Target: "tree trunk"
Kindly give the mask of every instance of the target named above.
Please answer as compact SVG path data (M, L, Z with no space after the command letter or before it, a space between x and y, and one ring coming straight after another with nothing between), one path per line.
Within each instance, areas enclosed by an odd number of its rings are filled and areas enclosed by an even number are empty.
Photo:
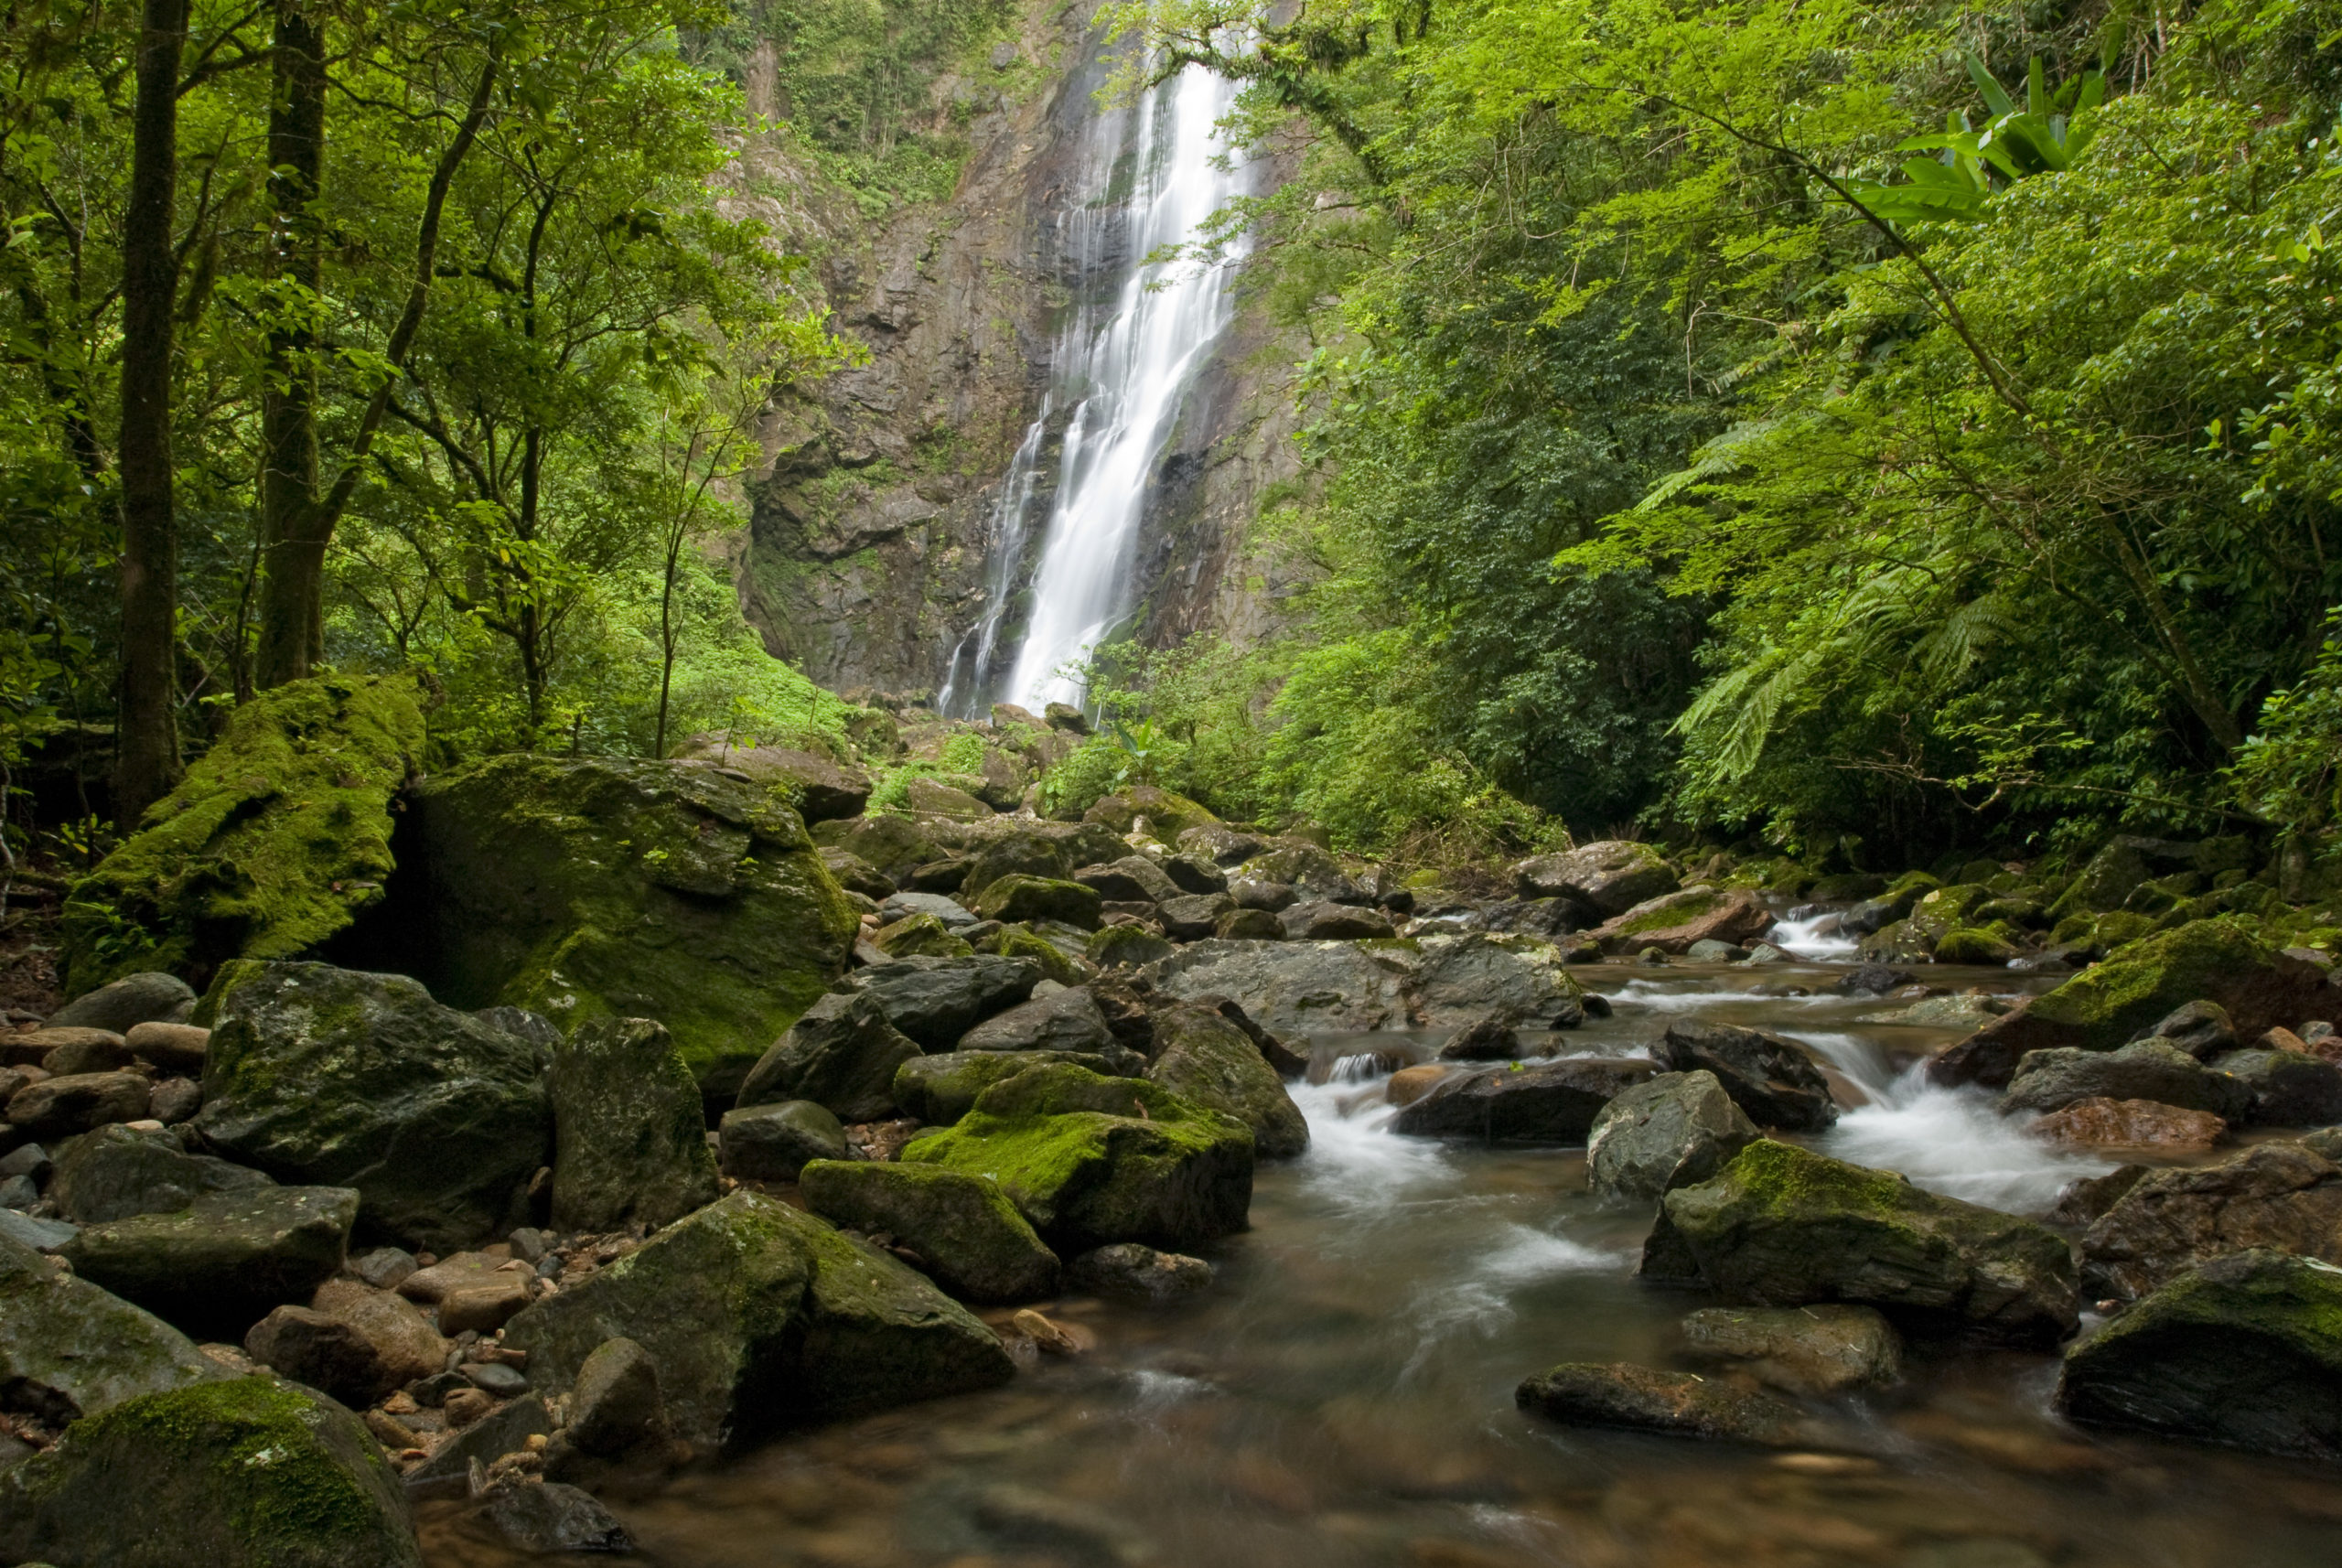
M126 829L175 785L181 768L176 712L177 546L172 445L173 319L178 267L172 242L176 198L176 111L188 0L145 0L136 58L132 171L123 242L124 314L119 443L123 533L121 573L123 667L117 728L113 808L116 822Z
M256 683L265 689L307 676L322 658L322 575L328 533L318 498L317 314L322 285L322 253L316 205L321 188L327 81L322 26L292 0L278 0L273 43L274 81L268 134L274 301L263 366L262 518L263 568Z

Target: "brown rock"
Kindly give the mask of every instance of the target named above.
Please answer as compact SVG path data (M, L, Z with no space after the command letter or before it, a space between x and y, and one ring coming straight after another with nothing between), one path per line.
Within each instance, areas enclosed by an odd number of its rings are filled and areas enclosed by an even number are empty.
M486 1393L475 1388L463 1388L450 1391L445 1396L441 1407L442 1412L451 1428L461 1428L470 1425L493 1410L495 1402Z
M53 1076L73 1076L111 1072L129 1069L134 1058L124 1036L94 1028L47 1031L50 1034L78 1036L55 1047L38 1064Z
M456 1253L443 1260L433 1260L427 1252L415 1260L422 1266L402 1277L395 1288L400 1295L424 1305L435 1305L453 1290L478 1283L501 1268L506 1261L480 1251Z
M112 1031L82 1027L56 1027L13 1033L0 1033L0 1065L21 1067L40 1065L50 1053L68 1047L120 1047L124 1043L124 1036Z
M1386 1097L1391 1104L1403 1107L1420 1100L1454 1069L1440 1064L1423 1064L1402 1069L1391 1075L1386 1085Z
M381 1361L366 1337L352 1326L321 1312L295 1305L276 1306L245 1335L244 1348L253 1359L292 1380L316 1389L350 1406L363 1408L395 1385L385 1379Z
M365 1412L362 1418L367 1428L386 1449L393 1454L421 1447L423 1444L420 1436L383 1410L374 1409Z
M882 1163L897 1160L903 1148L919 1136L924 1126L918 1119L899 1118L886 1121L846 1124L844 1131L855 1158Z
M124 1039L131 1053L164 1071L199 1074L205 1063L210 1030L190 1025L147 1022L134 1026Z
M440 1299L437 1315L439 1332L451 1337L470 1330L485 1333L493 1332L527 1306L532 1299L526 1275L516 1273L495 1275L485 1281L452 1291Z
M7 1102L6 1120L36 1139L60 1137L91 1130L97 1126L139 1120L146 1116L151 1086L147 1078L134 1072L118 1071L49 1077L18 1090Z
M2342 1167L2298 1142L2273 1142L2254 1146L2210 1166L2154 1172L2141 1179L2089 1228L2082 1240L2082 1285L2089 1295L2136 1300L2190 1267L2228 1253L2259 1246L2342 1265Z
M333 1279L321 1285L311 1302L312 1308L350 1326L370 1343L383 1366L387 1387L398 1387L440 1370L446 1358L446 1342L423 1313L411 1303L390 1291L373 1289L354 1279Z
M2211 1112L2187 1110L2147 1100L2095 1097L2079 1101L2042 1118L2028 1130L2033 1135L2072 1148L2125 1147L2159 1149L2175 1152L2206 1152L2214 1147L2227 1133L2224 1120Z
M1682 955L1695 942L1714 940L1739 946L1762 934L1775 923L1773 914L1756 896L1744 890L1725 892L1697 886L1647 901L1604 924L1592 934L1607 953L1640 952L1654 949L1671 955Z
M167 1125L188 1121L200 1108L202 1101L201 1086L196 1079L185 1077L164 1079L154 1085L148 1099L148 1114L153 1120Z
M2253 1043L2260 1049L2290 1051L2300 1054L2310 1054L2308 1045L2291 1029L2282 1026L2272 1026Z

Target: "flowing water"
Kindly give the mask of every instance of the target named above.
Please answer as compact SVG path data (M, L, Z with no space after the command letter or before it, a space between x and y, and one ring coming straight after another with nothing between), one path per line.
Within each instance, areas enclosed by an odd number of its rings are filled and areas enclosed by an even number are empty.
M786 1439L641 1499L611 1499L649 1560L666 1568L2326 1568L2342 1559L2342 1477L2332 1467L2069 1428L2050 1412L2053 1356L1914 1346L1904 1387L1835 1405L1850 1451L1787 1455L1636 1434L1559 1428L1516 1412L1511 1390L1523 1376L1565 1359L1682 1366L1673 1326L1704 1296L1644 1287L1632 1273L1649 1215L1600 1206L1586 1193L1583 1151L1442 1144L1391 1134L1380 1077L1393 1055L1427 1058L1438 1034L1321 1037L1311 1082L1295 1089L1314 1133L1305 1157L1260 1170L1250 1231L1218 1247L1219 1282L1187 1306L1153 1311L1069 1297L1045 1309L1095 1334L1097 1348L994 1392L919 1406ZM2002 1124L1982 1094L1926 1087L1908 1069L1960 1031L1863 1021L1894 1004L1756 993L1797 986L1825 992L1832 971L1803 965L1580 971L1609 987L1617 1015L1547 1043L1555 1051L1607 1055L1640 1050L1669 1018L1689 1015L1772 1028L1805 1040L1832 1069L1846 1116L1816 1147L1902 1171L1937 1191L2038 1215L2068 1180L2106 1167L2049 1151ZM476 1536L457 1505L433 1505L425 1536L434 1568L484 1568L516 1561ZM1936 970L1931 981L2014 988L2006 972Z
M1061 244L1070 270L1084 282L1052 355L1052 386L1004 480L994 523L987 611L954 654L939 706L978 711L993 695L1039 711L1047 702L1080 700L1078 667L1126 614L1133 600L1133 554L1155 470L1191 388L1229 318L1228 267L1241 252L1233 249L1216 264L1184 257L1149 262L1149 256L1198 239L1205 220L1248 188L1241 158L1230 156L1214 126L1234 102L1234 83L1193 67L1146 93L1132 109L1099 114L1087 131L1081 197L1063 217ZM1030 589L1017 590L1029 531L1045 497L1048 515ZM1006 675L991 690L1016 605L1026 606L1024 629ZM1046 434L1059 409L1070 410L1054 456Z

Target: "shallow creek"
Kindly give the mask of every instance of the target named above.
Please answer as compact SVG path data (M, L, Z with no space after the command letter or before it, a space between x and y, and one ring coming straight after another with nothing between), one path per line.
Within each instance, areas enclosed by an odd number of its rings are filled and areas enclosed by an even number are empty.
M1912 1346L1905 1387L1844 1406L1859 1453L1779 1455L1611 1432L1560 1429L1515 1412L1511 1390L1523 1376L1562 1360L1620 1359L1681 1367L1673 1325L1706 1297L1643 1287L1632 1275L1649 1216L1604 1208L1586 1195L1583 1151L1438 1144L1390 1134L1380 1080L1393 1058L1428 1059L1445 1035L1385 1033L1317 1039L1316 1083L1295 1087L1314 1134L1305 1158L1259 1171L1250 1231L1218 1250L1219 1283L1196 1305L1156 1312L1067 1297L1044 1310L1096 1336L1096 1349L985 1394L914 1407L777 1442L644 1498L608 1497L649 1562L669 1568L1379 1568L1553 1564L1579 1568L1752 1568L1872 1563L1898 1568L2325 1568L2342 1561L2342 1471L2073 1428L2049 1412L2057 1362L2050 1356ZM1834 967L1812 961L1759 969L1605 967L1577 972L1616 1001L1616 1016L1551 1041L1560 1054L1635 1053L1674 1015L1773 1028L1808 1042L1834 1071L1846 1116L1812 1145L1971 1201L2038 1216L2069 1180L2111 1167L2053 1152L2002 1124L1983 1095L1921 1087L1909 1066L1961 1032L1854 1021L1899 1004L1826 995ZM425 1509L425 1549L434 1568L493 1568L520 1560L472 1532L456 1504ZM2012 993L2046 984L2001 972L1937 970L1930 983ZM1757 984L1810 987L1808 998L1754 995Z

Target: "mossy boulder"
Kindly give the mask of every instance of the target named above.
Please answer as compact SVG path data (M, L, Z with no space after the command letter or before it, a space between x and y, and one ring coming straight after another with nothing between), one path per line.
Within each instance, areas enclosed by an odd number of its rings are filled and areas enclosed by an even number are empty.
M428 781L414 791L414 832L424 873L402 912L422 939L415 969L441 998L461 1007L510 1004L541 1013L566 1030L591 1017L656 1017L712 1098L727 1097L759 1055L843 970L859 922L795 813L769 789L683 763L519 755L500 757Z
M2066 1240L2038 1224L1927 1192L1896 1173L1856 1166L1769 1139L1749 1144L1713 1179L1670 1192L1662 1201L1667 1223L1708 1284L1730 1301L1775 1307L1838 1301L1871 1305L1912 1326L1968 1331L2002 1343L2051 1344L2071 1333L2078 1323L2076 1266Z
M815 1161L805 1165L798 1180L808 1208L825 1219L865 1233L890 1235L896 1244L919 1255L929 1275L957 1299L979 1303L1011 1303L1037 1299L1056 1290L1060 1262L991 1179L926 1164Z
M1090 964L1105 967L1105 961L1092 958L1088 963L1068 954L1025 924L1005 925L976 944L977 952L1025 960L1037 965L1043 977L1069 986L1082 985L1094 972ZM1110 927L1090 940L1093 946L1114 930L1144 930L1136 926ZM1168 944L1162 944L1162 951L1170 951Z
M332 676L291 682L237 708L225 736L192 767L179 787L148 810L136 831L67 894L63 919L63 989L74 995L138 971L167 971L201 981L233 957L285 958L314 951L382 898L392 870L391 800L407 780L424 744L424 727L412 679Z
M1134 1053L1115 1046L1111 1054L1039 1050L1016 1052L969 1050L928 1055L906 1061L897 1070L893 1087L894 1099L901 1112L934 1128L956 1122L972 1108L977 1098L994 1084L1041 1065L1071 1065L1107 1076L1138 1076L1144 1061Z
M744 1107L779 1101L806 1101L823 1106L845 1122L867 1122L893 1115L892 1084L897 1068L921 1054L920 1046L892 1026L877 1002L866 993L834 993L822 996L754 1066L741 1087L737 1104Z
M1127 1240L1177 1250L1244 1229L1251 1197L1254 1158L1253 1135L1243 1122L1145 1081L1107 1077L1069 1065L1043 1065L1005 1079L980 1093L970 1112L953 1128L916 1140L901 1155L907 1163L931 1164L994 1179L1025 1218L1063 1255Z
M662 1026L648 1019L588 1019L553 1053L551 1081L555 1132L552 1223L560 1232L609 1232L639 1225L655 1230L717 1197L717 1170L706 1139L699 1090Z
M1061 838L1022 824L977 846L968 863L965 877L957 889L962 899L971 902L994 882L1016 875L1059 881L1068 878L1075 863ZM1127 847L1110 838L1117 854Z
M962 1036L980 1022L1026 1000L1044 973L1038 962L1025 958L979 954L966 959L911 958L856 971L847 983L853 993L870 998L891 1026L928 1051L953 1050Z
M1712 940L1740 946L1761 935L1774 924L1773 915L1759 897L1745 890L1693 886L1645 901L1604 923L1592 933L1606 953L1635 953L1654 947L1671 954L1683 954L1696 942Z
M2060 1411L2074 1421L2143 1428L2167 1435L2274 1454L2342 1459L2342 1267L2257 1248L2215 1258L2175 1279L2067 1352L2056 1398Z
M1936 942L1933 953L1934 961L1939 963L2004 967L2018 955L2019 950L2004 932L1982 927L1956 927L1948 930Z
M1930 1063L1929 1074L1938 1083L2006 1086L2019 1059L2031 1050L2062 1047L2108 1052L2149 1030L2162 1018L2189 1002L2212 1001L2228 1010L2239 1038L2253 1039L2272 1026L2292 1026L2308 1018L2331 1016L2342 1000L2316 964L2279 952L2240 918L2223 918L2190 923L2148 936L2112 952L2102 961L1998 1018Z
M812 1215L743 1189L654 1234L636 1251L522 1312L505 1326L505 1344L529 1353L531 1380L551 1390L569 1385L594 1350L611 1338L632 1338L654 1358L674 1434L699 1446L741 1443L784 1426L847 1412L972 1391L1006 1381L1014 1369L994 1333L925 1279L888 1254L846 1238Z
M916 913L880 928L871 934L871 944L890 957L961 957L972 955L974 950L967 941L952 934L940 919L932 914Z
M1155 1019L1155 1057L1147 1070L1147 1079L1176 1094L1242 1121L1253 1133L1255 1153L1261 1158L1292 1158L1305 1153L1310 1141L1307 1122L1251 1036L1211 1006L1188 1003L1167 1010Z
M117 1124L100 1128L70 1140L59 1150L47 1197L66 1219L79 1224L99 1223L141 1214L183 1209L205 1193L274 1185L266 1174L212 1156L189 1153L170 1131L145 1131Z
M1094 930L1100 923L1101 899L1094 889L1075 882L1016 874L993 880L974 899L972 909L983 918L1011 922L1057 920Z
M0 1560L81 1568L420 1568L422 1555L401 1484L367 1429L346 1408L295 1385L246 1377L139 1396L76 1423L54 1449L0 1475Z
M2053 918L2079 914L2100 914L2122 909L2136 888L2152 879L2197 872L2200 855L2198 844L2122 834L2110 841L2067 886L2049 909Z
M808 822L860 817L872 791L872 779L860 769L840 765L822 756L786 747L733 744L727 735L714 734L691 736L674 754L676 757L736 772L779 793Z
M344 1187L268 1187L203 1195L187 1208L166 1214L145 1214L82 1228L59 1251L83 1278L191 1333L238 1341L252 1323L278 1305L304 1302L342 1265L360 1204L357 1192Z
M873 816L816 822L809 832L818 844L849 853L897 884L916 868L944 859L947 848L929 834L925 826L899 814L885 813Z
M103 1411L132 1398L228 1376L185 1336L157 1317L55 1264L38 1253L0 1235L0 1387L5 1387L10 1406L59 1426Z
M1087 950L1090 961L1102 970L1119 967L1137 968L1168 957L1175 951L1172 942L1143 924L1130 922L1103 928L1091 938ZM1273 916L1266 918L1278 935L1283 935Z
M1084 822L1104 825L1117 834L1131 834L1139 817L1146 818L1154 837L1166 844L1176 843L1181 834L1193 829L1217 825L1219 821L1208 808L1187 797L1153 786L1139 786L1100 799L1084 814Z
M289 1183L356 1187L366 1229L406 1245L449 1252L484 1239L520 1214L527 1185L549 1153L553 1128L539 1046L478 1017L440 1005L412 978L345 971L322 964L239 961L223 969L199 1011L213 1026L204 1077L205 1103L195 1122L208 1142L231 1157Z

